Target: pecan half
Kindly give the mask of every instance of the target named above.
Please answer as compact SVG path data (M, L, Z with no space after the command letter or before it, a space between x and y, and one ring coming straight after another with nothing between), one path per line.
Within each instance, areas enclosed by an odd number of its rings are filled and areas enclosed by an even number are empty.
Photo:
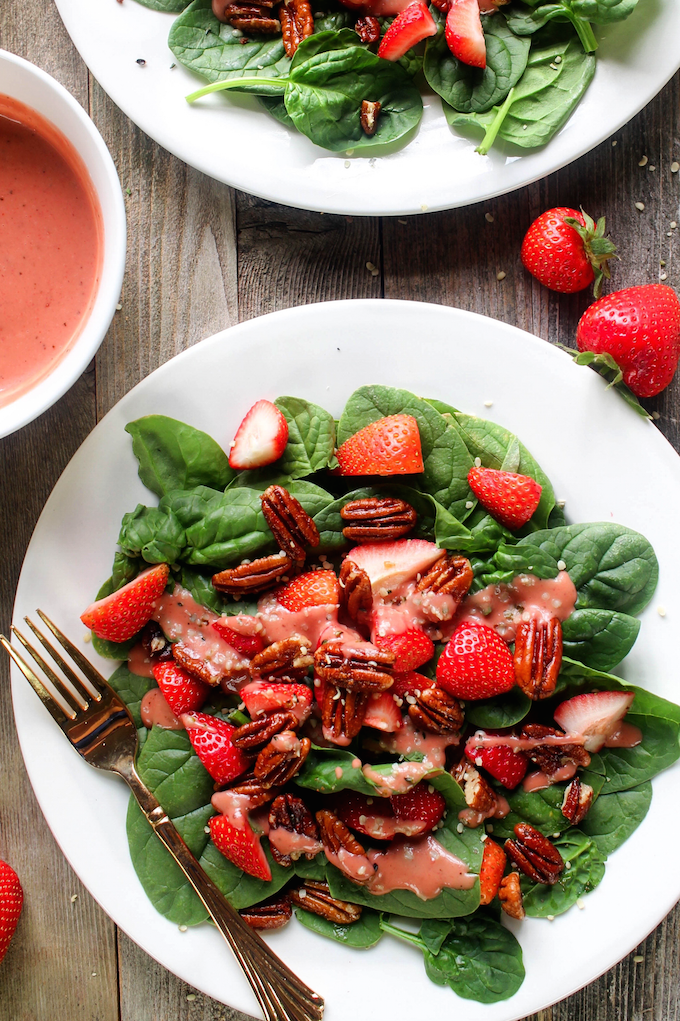
M294 795L287 793L278 796L271 805L269 815L270 832L275 829L283 829L293 834L318 842L320 838L317 823L302 799ZM307 859L314 858L319 849L315 852L292 852L288 854L282 854L270 841L270 848L275 861L284 866L289 866L304 854Z
M321 702L322 724L334 739L342 737L352 739L358 734L362 727L368 706L369 694L357 691L351 691L326 683Z
M370 44L378 41L380 37L381 29L380 23L376 17L370 15L359 19L355 22L355 30L362 42L366 44Z
M255 3L241 2L241 0L235 0L225 6L220 4L222 15L219 19L244 32L259 34L277 34L281 29L280 21L272 16L270 11L265 8L272 5Z
M514 661L515 678L519 687L530 699L537 700L549 697L554 692L561 665L563 645L561 623L556 616L547 621L532 619L521 623L517 630L515 642Z
M371 692L380 692L390 687L393 682L391 671L395 660L394 653L380 649L367 643L354 647L342 639L331 639L316 650L314 657L315 674L324 682L352 690Z
M311 741L307 738L299 738L293 730L284 730L273 737L265 748L261 750L255 763L254 770L255 777L259 780L263 787L282 786L299 772L311 748Z
M289 890L289 897L293 904L339 925L349 925L361 918L362 908L358 905L335 899L331 896L329 887L325 882L307 881L300 888Z
M349 829L338 817L335 813L329 810L321 810L316 813L316 818L319 828L321 840L325 849L336 855L342 850L355 855L365 855L365 850Z
M368 574L349 559L345 559L341 566L339 574L340 609L344 611L352 621L362 627L367 625L373 603L372 588Z
M255 776L253 771L251 771L238 778L238 780L235 784L229 785L225 788L215 785L216 789L227 789L236 794L247 796L249 799L249 810L257 808L264 804L273 800L279 793L278 788L274 787L270 788L265 788Z
M247 592L261 591L275 585L285 576L294 571L295 567L294 561L284 554L275 554L257 559L249 563L243 563L237 567L224 570L212 576L212 584L216 590L230 594L237 595Z
M143 647L149 659L155 662L169 660L173 658L172 644L168 641L159 625L151 619L145 626L142 632L141 641Z
M288 57L292 58L301 42L312 34L314 30L314 19L312 9L309 0L285 0L278 9L282 32L284 48Z
M519 823L514 826L515 840L507 839L504 846L509 857L522 872L535 882L547 885L555 885L565 866L561 854L548 838L528 823Z
M583 784L579 777L575 777L566 787L561 810L563 816L576 826L585 818L592 804L594 793L593 788L587 784Z
M214 668L192 648L178 640L172 646L172 654L176 662L194 677L207 684L213 686L219 685L221 680L227 677L234 680L243 678L249 675L245 663L243 669L229 671L227 674L218 671Z
M341 517L347 524L342 530L345 538L355 543L369 543L394 540L406 536L412 531L417 519L416 511L411 505L402 500L394 498L381 498L371 497L347 502L340 511ZM377 115L381 104L362 101L362 126L366 134L373 134L377 126ZM364 108L377 107L378 109L373 116L373 130L368 130L364 122Z
M307 676L308 670L314 663L314 658L310 650L310 641L294 636L273 643L254 656L250 663L251 676L255 679L265 679L290 682L299 681Z
M515 872L511 872L501 880L498 892L498 896L502 909L511 917L520 920L525 919L525 913L523 905L523 899L519 875Z
M527 756L550 778L556 775L560 769L568 764L579 766L587 766L590 762L590 755L581 744L555 744L545 743L537 746L526 751ZM521 731L521 738L539 739L549 736L565 736L563 732L554 728L538 724L525 724Z
M280 928L288 922L292 915L292 905L288 894L284 894L263 903L238 911L241 916L251 928L263 930Z
M284 487L273 485L267 488L261 496L262 511L266 521L279 547L291 560L300 562L305 560L305 546L317 547L319 543L319 534L315 523L296 498L291 495Z
M435 686L421 691L420 695L407 696L406 700L409 705L408 712L410 717L418 728L437 734L453 733L459 731L464 721L464 714L458 700L442 689ZM412 697L415 701L410 705Z
M422 592L428 591L434 594L443 594L452 596L457 603L461 602L469 590L474 576L469 560L461 555L446 555L437 560L419 580L416 585L416 590Z
M378 118L383 105L378 101L374 101L362 100L360 111L360 123L365 135L372 136L376 133L378 126ZM407 534L407 532L398 532L399 535ZM343 530L343 534L346 534L346 530ZM371 540L362 540L366 542ZM412 526L407 530L410 531Z
M249 754L257 754L268 744L272 737L284 730L296 730L299 725L299 721L296 715L289 711L274 710L259 716L254 720L236 729L231 736L233 746Z
M466 802L470 809L481 814L491 814L496 807L498 800L495 792L474 766L467 759L463 759L454 767L453 776L462 787Z

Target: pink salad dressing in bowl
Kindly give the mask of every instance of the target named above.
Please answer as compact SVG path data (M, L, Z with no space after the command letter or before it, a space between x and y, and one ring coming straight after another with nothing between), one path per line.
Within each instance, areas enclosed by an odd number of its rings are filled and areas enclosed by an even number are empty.
M0 437L7 435L36 418L66 392L88 365L102 342L119 302L125 262L126 238L125 210L120 185L111 157L95 126L75 99L49 75L17 56L0 49L0 278Z

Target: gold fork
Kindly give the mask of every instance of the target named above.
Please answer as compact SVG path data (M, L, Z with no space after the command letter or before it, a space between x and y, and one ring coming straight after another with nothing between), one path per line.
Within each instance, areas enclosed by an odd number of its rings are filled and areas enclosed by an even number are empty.
M151 791L142 782L135 765L138 742L137 729L127 706L88 660L42 611L38 615L86 679L81 678L28 617L23 619L64 676L59 676L43 657L14 626L11 631L42 671L55 690L50 691L21 653L1 634L0 642L78 752L90 765L117 773L126 781L149 823L188 879L241 966L268 1021L322 1021L324 1000L306 986L244 921L206 874Z

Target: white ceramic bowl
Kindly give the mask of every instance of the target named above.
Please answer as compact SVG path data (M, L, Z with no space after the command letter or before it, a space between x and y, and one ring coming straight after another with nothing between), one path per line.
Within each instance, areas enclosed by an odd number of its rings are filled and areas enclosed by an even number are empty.
M73 384L85 369L97 351L112 320L120 295L124 272L126 248L126 221L123 197L117 173L105 143L88 115L66 89L50 76L29 62L6 51L0 49L0 94L8 95L36 111L55 126L71 143L85 164L99 201L103 224L103 254L100 284L89 316L72 346L48 375L28 391L0 409L0 437L10 434L34 419L56 402Z

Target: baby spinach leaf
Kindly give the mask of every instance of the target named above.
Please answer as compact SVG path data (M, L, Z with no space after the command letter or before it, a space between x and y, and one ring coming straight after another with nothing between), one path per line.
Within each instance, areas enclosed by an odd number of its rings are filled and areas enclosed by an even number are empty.
M553 842L566 862L570 864L570 868L565 868L556 884L551 886L536 884L526 878L522 880L525 912L531 917L544 917L561 914L573 905L578 898L594 889L603 878L605 870L605 857L598 848L594 840L578 829L570 828Z
M212 585L211 575L206 575L183 564L179 576L178 581L181 586L189 591L197 603L221 615L226 612L226 608L232 605L241 605L228 603Z
M514 576L524 573L530 573L541 579L553 579L559 574L558 562L549 551L533 544L530 535L518 545L510 545L501 541L492 562L498 570L494 574L499 576L506 575L510 581Z
M137 0L141 5L154 10L165 12L178 12L184 10L192 0Z
M619 677L610 673L593 669L564 655L558 683L558 690L561 694L567 687L579 690L621 690L632 691L636 694L630 711L638 715L656 717L668 720L680 726L680 706L665 699L647 690L628 684Z
M501 729L511 727L521 721L527 715L533 702L516 686L509 693L490 699L482 700L468 703L466 710L466 722L478 728L491 729Z
M287 128L294 130L295 126L285 107L285 105L282 94L273 96L258 96L259 103L277 120Z
M592 30L590 23L601 25L623 20L631 14L637 5L638 0L560 0L556 3L542 3L538 0L527 0L528 6L520 4L509 12L508 22L513 31L520 35L530 35L551 21L569 21L576 30L585 51L589 53L594 52L598 45Z
M126 664L122 664L108 679L108 683L126 704L132 715L137 729L146 732L141 717L140 709L142 700L147 691L158 686L153 678L142 677L131 672Z
M302 399L293 397L280 397L274 402L287 420L289 432L288 441L283 454L273 467L292 478L301 478L328 466L333 458L335 446L335 425L333 417L321 407Z
M459 113L445 103L444 110L449 126L481 128L486 133L477 151L483 154L487 153L497 136L522 148L532 148L545 145L563 125L581 99L593 77L595 69L595 58L585 52L578 38L570 33L548 33L554 26L549 26L534 37L525 72L516 86L510 91L503 105L482 113Z
M359 761L354 753L337 748L327 748L313 747L306 759L303 768L294 778L294 782L299 786L313 790L323 794L331 794L347 789L370 795L376 794L376 786L366 779L360 767L352 764Z
M577 609L562 625L564 654L598 670L606 671L610 670L623 660L635 643L640 627L640 621L633 617L611 610L590 608L581 610Z
M369 909L364 909L359 920L349 925L343 925L331 922L324 918L300 908L296 908L294 913L303 926L318 934L357 949L365 949L376 945L383 936L383 931L380 924L382 915Z
M351 394L338 424L338 440L340 444L363 427L380 418L396 414L409 414L416 418L420 434L424 463L424 473L418 478L422 488L462 523L476 504L467 483L467 474L473 463L467 448L456 429L448 425L440 414L425 401L404 390L381 386L365 386Z
M110 581L110 592L116 591L124 585L133 580L144 566L137 557L128 555L118 550L114 555L112 574ZM109 592L105 593L101 592L97 597L99 599Z
M502 540L513 538L512 533L503 526L479 505L471 512L470 517L466 519L466 525L472 534L471 545L472 549L480 552L495 551Z
M481 112L489 109L504 100L511 87L517 84L526 67L530 43L528 39L519 37L510 30L503 15L499 13L484 20L484 34L486 45L486 68L481 70L462 63L450 51L444 35L445 17L433 8L432 13L438 24L437 35L429 38L426 47L423 70L429 85L458 112Z
M132 437L133 451L139 462L139 475L144 485L159 496L176 489L187 490L200 486L206 486L218 490L223 490L234 474L228 463L227 456L215 441L205 433L189 425L163 415L149 415L132 422L125 427Z
M505 818L493 820L493 828L494 839L514 838L514 826L519 822L527 822L549 836L563 831L569 828L570 824L561 811L566 784L555 784L541 790L527 792L521 786L506 795L511 811ZM594 797L597 798L605 782L600 774L581 774L582 781L593 787Z
M165 494L158 503L159 510L172 512L179 521L183 528L187 528L199 521L205 516L211 503L221 501L223 492L204 486L198 486L189 490L172 490Z
M678 732L678 724L670 720L654 716L639 715L629 711L625 721L640 728L643 736L641 744L633 748L614 747L601 749L599 757L605 778L603 793L607 795L639 786L678 760L680 756L680 748Z
M606 857L624 843L644 819L651 803L652 793L651 783L648 781L638 786L624 791L607 794L597 799L580 825L580 829L594 841L601 855Z
M152 508L139 504L135 510L124 515L118 540L119 545L124 554L130 557L141 557L148 563L175 563L180 557L186 545L186 533L176 516L168 509Z
M120 583L114 585L114 577L109 578L100 588L96 596L97 601L111 594L134 577L136 577L138 570L136 565L140 562L133 558L127 558L123 553L116 553L114 557L114 573L118 568ZM127 660L129 653L140 638L140 632L124 642L115 642L101 638L91 631L92 646L97 653L104 658L116 660ZM126 577L120 578L121 573L126 574L128 570L132 569L130 565L134 565L134 572L130 578ZM116 558L120 558L117 562Z
M444 941L451 931L453 925L452 920L442 919L425 919L422 923L418 933L420 939L430 953L437 955Z
M229 25L221 22L213 15L211 0L194 0L174 22L169 33L168 44L177 60L186 67L212 83L227 78L261 78L270 81L286 74L290 67L290 59L286 56L281 36L258 36L243 43L244 35ZM259 95L278 96L283 95L283 85L260 85L253 90L243 86L241 91L254 91Z
M253 554L258 555L274 547L273 537L266 523L261 507L260 494L249 488L230 489L217 501L211 502L205 516L186 530L187 546L185 558L189 564L200 566L212 566L223 569Z
M494 1003L512 997L521 986L525 975L521 946L511 932L498 922L486 916L476 915L469 918L458 918L450 933L444 940L436 954L429 949L424 950L425 969L429 978L437 984L449 986L458 996L484 1003Z

